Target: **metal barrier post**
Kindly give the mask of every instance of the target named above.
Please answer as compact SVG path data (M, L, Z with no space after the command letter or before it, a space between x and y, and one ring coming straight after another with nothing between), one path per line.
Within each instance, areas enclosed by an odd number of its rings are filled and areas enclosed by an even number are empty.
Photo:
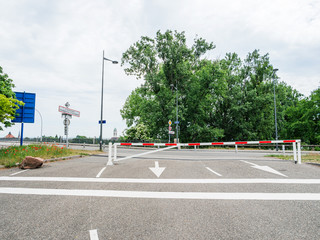
M117 144L114 144L114 161L117 161Z
M296 148L296 144L297 143L293 142L293 151L294 161L296 165L297 163L297 159Z
M285 145L282 145L282 149L284 155L285 153Z
M301 142L299 141L297 142L298 156L298 164L301 164Z
M109 147L108 160L107 165L113 165L112 158L112 144L113 143L109 142Z
M239 146L235 145L235 152L238 153L238 147Z

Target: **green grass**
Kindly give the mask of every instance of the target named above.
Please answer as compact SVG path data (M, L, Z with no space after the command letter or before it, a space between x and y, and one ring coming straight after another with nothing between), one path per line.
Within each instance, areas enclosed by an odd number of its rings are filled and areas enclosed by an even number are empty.
M320 164L320 154L316 154L317 153L313 154L308 154L304 155L304 153L301 157L301 161L303 162L307 162L318 163ZM270 155L266 155L266 157L273 157L285 160L293 160L293 155L281 155L274 154Z
M13 146L6 148L0 150L0 165L3 165L8 168L16 166L16 163L21 163L23 159L27 156L39 157L45 159L50 159L54 158L65 157L75 155L85 155L101 153L100 151L93 151L77 150L67 149L65 146L61 147L54 145L39 144L37 145L17 146Z

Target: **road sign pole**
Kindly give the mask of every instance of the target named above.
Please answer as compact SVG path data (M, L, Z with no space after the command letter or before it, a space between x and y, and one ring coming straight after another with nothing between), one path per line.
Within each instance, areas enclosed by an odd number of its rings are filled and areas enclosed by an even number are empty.
M23 144L23 132L24 128L24 124L22 121L21 125L21 129L20 140L20 146L24 145Z

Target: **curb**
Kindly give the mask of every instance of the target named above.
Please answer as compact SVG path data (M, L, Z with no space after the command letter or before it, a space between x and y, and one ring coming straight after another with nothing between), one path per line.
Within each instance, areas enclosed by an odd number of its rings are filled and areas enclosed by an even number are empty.
M314 165L320 167L320 163L306 162L306 164Z
M86 157L83 155L76 155L72 156L62 157L57 158L47 159L44 160L44 163L48 162L52 162L62 160L66 160L70 159L79 158ZM85 156L89 156L91 155L87 155Z

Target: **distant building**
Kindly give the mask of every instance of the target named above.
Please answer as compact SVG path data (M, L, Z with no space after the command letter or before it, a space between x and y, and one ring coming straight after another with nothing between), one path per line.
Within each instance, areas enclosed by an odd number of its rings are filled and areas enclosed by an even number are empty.
M5 136L6 139L10 139L15 138L11 133L10 131L9 134Z
M115 128L113 132L113 137L109 140L113 141L117 141L119 138L117 135L117 129Z

